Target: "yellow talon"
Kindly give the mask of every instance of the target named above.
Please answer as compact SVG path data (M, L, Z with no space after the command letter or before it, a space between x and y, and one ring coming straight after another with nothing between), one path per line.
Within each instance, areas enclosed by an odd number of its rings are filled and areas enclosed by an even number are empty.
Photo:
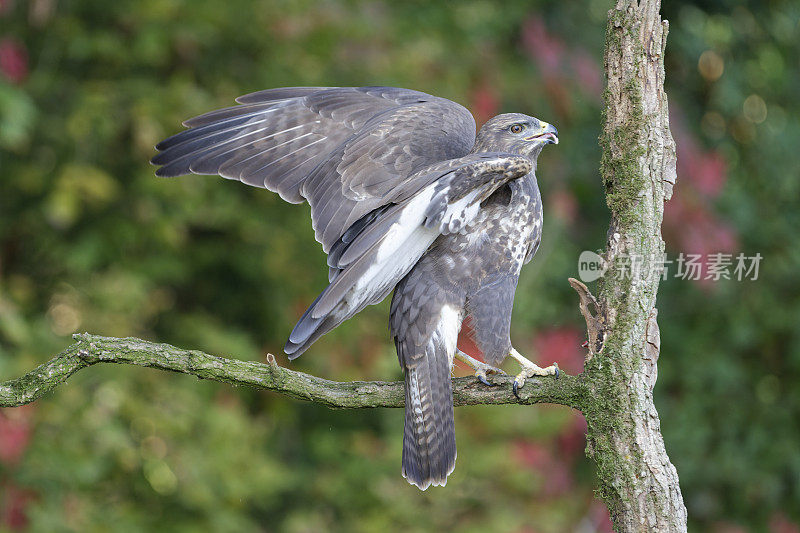
M543 376L554 375L558 380L559 374L559 368L557 362L552 365L544 368L540 367L520 354L513 347L508 355L518 361L522 368L520 373L516 376L512 388L515 396L519 397L518 393L518 389L523 387L527 378L534 376Z

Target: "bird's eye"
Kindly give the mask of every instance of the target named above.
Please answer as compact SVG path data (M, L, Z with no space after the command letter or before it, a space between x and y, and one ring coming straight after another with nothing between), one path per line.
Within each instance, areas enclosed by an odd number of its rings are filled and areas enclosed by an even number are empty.
M517 124L513 124L510 128L511 133L516 134L518 134L522 132L525 128L526 127L522 124L518 123Z

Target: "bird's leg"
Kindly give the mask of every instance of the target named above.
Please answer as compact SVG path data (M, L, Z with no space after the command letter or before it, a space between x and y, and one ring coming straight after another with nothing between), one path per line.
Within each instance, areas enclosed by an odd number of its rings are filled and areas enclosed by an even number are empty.
M518 389L523 387L527 378L534 376L543 376L554 375L557 379L559 376L559 369L557 363L545 368L540 367L520 354L512 347L509 355L517 361L518 361L522 368L521 372L515 377L513 385L513 391L515 396L519 397L518 393Z
M487 374L492 373L505 375L504 371L496 367L484 363L457 349L455 355L455 357L464 362L476 371L474 375L484 384L488 386L493 386L496 384L490 383L487 379Z

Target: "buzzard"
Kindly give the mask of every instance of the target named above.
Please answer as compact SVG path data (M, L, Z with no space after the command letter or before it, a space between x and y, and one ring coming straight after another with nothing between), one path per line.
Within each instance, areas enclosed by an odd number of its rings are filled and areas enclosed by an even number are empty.
M315 235L328 256L329 284L303 314L289 336L285 350L291 360L301 355L319 338L370 304L378 304L393 290L389 326L405 378L405 421L402 475L422 490L431 485L444 485L455 464L456 452L451 377L454 356L468 363L483 383L508 355L523 367L513 382L514 394L530 376L558 375L557 364L543 369L521 356L511 345L509 334L514 295L521 267L532 259L541 241L542 205L535 174L537 158L545 144L558 144L557 131L552 125L521 113L500 114L487 122L476 135L476 123L467 109L451 101L412 90L388 87L297 87L265 90L239 97L235 106L213 111L185 121L187 129L159 143L152 163L159 166L156 175L215 174L276 192L289 203L309 202ZM471 317L475 340L486 362L477 361L457 349L457 339L463 318Z

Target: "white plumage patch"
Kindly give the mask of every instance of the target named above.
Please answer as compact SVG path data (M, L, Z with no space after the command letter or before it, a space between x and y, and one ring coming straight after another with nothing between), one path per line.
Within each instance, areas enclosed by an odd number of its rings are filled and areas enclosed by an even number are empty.
M380 263L397 252L401 246L405 244L419 228L423 223L425 219L425 212L429 205L435 189L435 184L432 184L421 191L404 207L398 221L391 226L383 239L377 253L376 260Z
M350 293L358 296L358 302L370 300L377 294L381 293L390 285L394 286L414 265L440 234L436 231L418 225L409 235L395 236L392 242L382 243L377 256L378 261L369 267L367 271L356 283ZM350 307L355 307L356 301Z
M375 256L375 262L359 280L353 290L357 292L370 292L377 288L383 289L387 282L396 283L400 273L405 274L419 259L439 235L438 231L426 228L423 224L425 217L425 212L433 193L433 184L422 191L404 207L398 221L393 224L382 239Z
M462 317L460 309L446 304L442 309L435 333L442 341L448 355L451 371L452 369L453 359L457 346L458 335L461 327Z

